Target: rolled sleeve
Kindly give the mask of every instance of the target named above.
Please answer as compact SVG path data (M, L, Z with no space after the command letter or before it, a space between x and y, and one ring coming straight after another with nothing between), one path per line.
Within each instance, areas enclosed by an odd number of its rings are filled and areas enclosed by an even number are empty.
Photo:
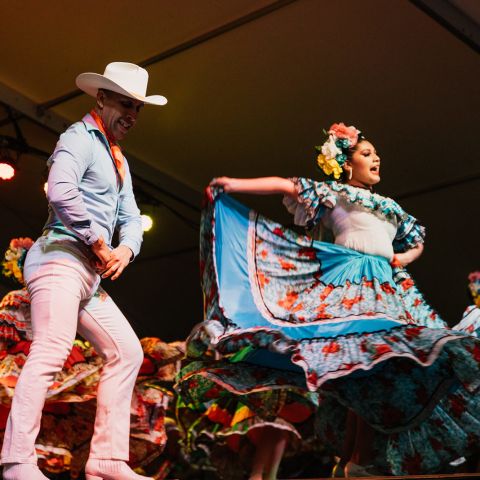
M64 226L70 230L87 245L93 244L100 237L101 227L96 224L90 212L88 211L79 187L81 180L91 161L91 141L88 134L72 127L61 135L54 152L48 161L50 168L48 179L48 189L47 196L49 203Z
M120 201L117 225L119 236L119 244L124 245L130 248L133 254L132 261L138 255L143 239L143 232L140 211L136 203L132 185L131 175L128 169L128 165L126 165L126 174L122 191L120 197Z

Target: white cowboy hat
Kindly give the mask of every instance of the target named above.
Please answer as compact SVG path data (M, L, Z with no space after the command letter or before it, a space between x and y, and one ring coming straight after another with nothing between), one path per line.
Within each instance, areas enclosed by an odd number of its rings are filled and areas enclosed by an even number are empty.
M86 93L91 96L96 97L98 89L104 89L116 92L135 99L140 100L146 104L160 105L164 105L168 102L164 96L156 95L146 96L146 91L148 80L148 72L143 68L132 63L120 62L112 62L107 65L103 75L95 73L82 73L76 77L76 86Z

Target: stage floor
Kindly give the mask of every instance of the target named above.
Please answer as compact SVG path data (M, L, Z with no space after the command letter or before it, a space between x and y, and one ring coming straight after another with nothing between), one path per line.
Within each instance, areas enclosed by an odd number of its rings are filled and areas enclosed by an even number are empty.
M467 480L480 480L480 473L458 473L456 474L447 474L425 475L417 475L395 476L379 476L357 477L348 477L351 478L359 478L373 480L434 480L438 479L451 480L459 480L463 479ZM307 478L289 479L290 480L333 480L330 478L325 478L319 477L315 479L311 478ZM288 480L286 479L278 479L281 480Z

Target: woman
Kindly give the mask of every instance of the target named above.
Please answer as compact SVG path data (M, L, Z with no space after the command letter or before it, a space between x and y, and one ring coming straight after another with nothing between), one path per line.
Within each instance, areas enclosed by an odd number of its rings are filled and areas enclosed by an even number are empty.
M396 474L437 471L473 446L472 437L477 440L480 414L474 393L480 365L469 352L479 348L474 339L450 330L425 301L403 267L417 259L423 251L424 229L395 202L371 191L380 180L380 159L373 144L366 140L356 128L334 123L319 151L318 164L331 181L319 182L303 178L289 179L274 177L252 179L216 178L210 184L216 202L205 211L202 234L203 285L206 296L206 320L190 336L190 355L203 359L183 373L181 380L193 390L199 378L206 378L237 394L287 387L319 391L326 396L321 413L336 412L333 422L335 434L325 437L337 441L345 426L347 407L355 414L347 424L344 450L359 463L370 463L373 453L361 448L361 438L369 434L382 449L377 458L386 458L385 468ZM230 193L283 194L286 207L294 215L295 223L310 230L310 236L303 236L270 221L223 195L218 195L217 189ZM210 347L223 356L222 362L210 363L201 356ZM440 429L437 415L447 420L456 414L455 432L448 421ZM455 395L462 400L461 408L453 413L451 404ZM316 241L311 238L333 239L333 243Z

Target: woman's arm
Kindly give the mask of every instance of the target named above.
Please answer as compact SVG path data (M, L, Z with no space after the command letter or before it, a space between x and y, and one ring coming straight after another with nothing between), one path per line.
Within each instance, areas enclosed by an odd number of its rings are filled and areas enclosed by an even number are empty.
M405 252L396 254L394 256L393 263L394 265L398 264L400 266L406 266L419 258L423 252L424 248L423 242L416 245L416 246Z
M294 183L288 179L280 177L264 177L248 179L233 178L227 177L219 177L214 179L210 182L210 186L222 187L225 192L236 193L240 193L261 194L265 195L272 194L280 194L287 195L295 199L297 198L297 194Z

